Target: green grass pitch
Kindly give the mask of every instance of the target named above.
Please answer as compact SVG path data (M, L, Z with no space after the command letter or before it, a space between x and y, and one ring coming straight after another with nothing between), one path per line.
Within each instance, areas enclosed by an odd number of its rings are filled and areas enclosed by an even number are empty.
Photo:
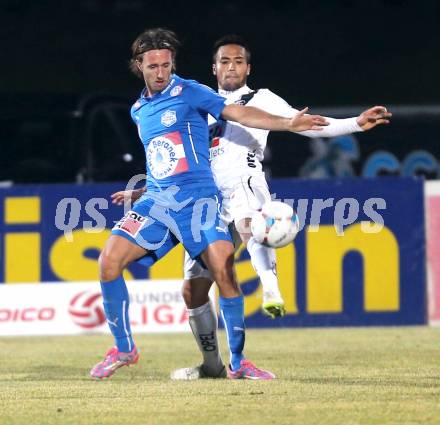
M199 363L199 355L190 334L136 335L136 342L142 354L138 365L121 369L108 381L94 381L88 378L89 368L99 360L112 342L111 336L0 338L0 425L31 424L95 425L242 424L323 424L327 425L440 424L440 330L426 327L401 328L371 328L247 330L246 356L259 365L276 373L279 379L270 382L217 380L178 382L170 381L169 374L172 369ZM225 335L221 333L221 345L226 348ZM223 358L228 359L224 349Z

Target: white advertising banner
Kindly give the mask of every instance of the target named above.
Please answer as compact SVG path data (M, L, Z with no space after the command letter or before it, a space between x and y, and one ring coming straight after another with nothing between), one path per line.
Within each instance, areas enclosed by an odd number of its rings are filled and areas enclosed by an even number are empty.
M91 333L109 333L103 309L101 292L99 282L83 282L71 283L13 284L0 284L0 336L37 335L61 335ZM139 280L126 283L130 296L130 314L132 333L175 332L190 332L186 308L181 295L182 281L166 280Z

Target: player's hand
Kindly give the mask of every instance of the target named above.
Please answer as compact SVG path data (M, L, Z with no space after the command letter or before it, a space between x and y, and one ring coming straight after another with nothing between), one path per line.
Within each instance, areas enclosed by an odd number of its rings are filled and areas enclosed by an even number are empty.
M306 107L290 119L289 127L289 131L296 132L300 132L308 130L317 130L319 131L323 129L323 127L329 124L323 116L317 115L306 115L307 110L308 112L308 107Z
M360 114L357 118L357 122L361 128L365 131L369 130L373 128L378 125L384 124L388 124L391 117L392 113L388 112L384 106L375 106L369 109L368 109Z
M140 188L142 189L138 189L121 191L116 192L111 195L112 203L113 203L117 205L123 205L125 201L129 201L134 202L141 197L145 190L144 188Z

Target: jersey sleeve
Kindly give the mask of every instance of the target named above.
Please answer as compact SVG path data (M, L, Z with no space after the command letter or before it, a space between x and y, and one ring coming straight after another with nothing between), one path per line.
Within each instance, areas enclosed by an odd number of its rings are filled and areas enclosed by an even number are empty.
M225 99L210 88L195 81L187 81L182 91L182 96L185 101L194 108L202 112L207 113L214 117L215 119L219 119L224 107L226 106Z
M292 107L283 99L274 93L267 89L262 89L257 92L258 99L251 105L257 107L271 114L281 116L285 118L290 118L294 116L298 111L298 110Z
M330 137L334 137L346 134L350 134L356 132L363 132L362 128L359 126L355 117L344 119L336 119L328 117L325 117L329 124L320 131L312 130L298 132L296 133L311 138ZM260 90L262 95L258 102L254 106L258 107L272 114L288 118L294 117L293 116L300 111L292 107L283 99L267 89Z

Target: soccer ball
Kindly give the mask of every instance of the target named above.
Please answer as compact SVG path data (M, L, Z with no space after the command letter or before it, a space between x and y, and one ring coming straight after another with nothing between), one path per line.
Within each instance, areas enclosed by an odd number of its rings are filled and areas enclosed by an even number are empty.
M283 247L292 242L299 231L299 222L298 217L293 208L283 202L275 201L271 201L263 205L262 209L253 215L251 223L251 229L253 237L260 243L266 246L277 248Z

